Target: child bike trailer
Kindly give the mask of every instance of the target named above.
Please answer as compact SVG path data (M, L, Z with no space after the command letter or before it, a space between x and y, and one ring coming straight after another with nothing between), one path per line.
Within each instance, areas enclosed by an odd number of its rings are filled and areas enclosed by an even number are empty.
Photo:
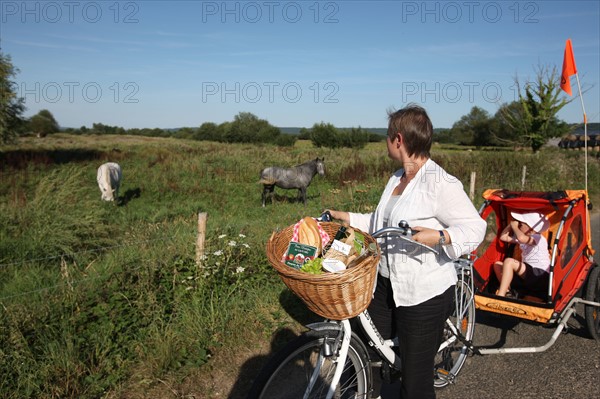
M538 352L546 350L553 344L580 303L584 305L586 322L590 336L600 341L600 268L593 257L589 211L590 207L587 192L583 190L572 190L549 192L527 192L490 189L483 192L484 202L479 213L488 223L488 232L485 243L480 247L482 251L474 263L473 273L476 308L482 311L491 312L545 324L557 326L549 342L540 347L514 348L479 348L480 354ZM550 261L550 268L547 279L537 287L527 287L521 279L515 276L511 283L513 295L509 297L500 297L495 294L499 284L494 272L494 263L501 262L507 257L520 259L519 246L499 240L501 233L511 219L511 212L521 213L538 212L546 216L550 223L549 228L542 233L547 238Z

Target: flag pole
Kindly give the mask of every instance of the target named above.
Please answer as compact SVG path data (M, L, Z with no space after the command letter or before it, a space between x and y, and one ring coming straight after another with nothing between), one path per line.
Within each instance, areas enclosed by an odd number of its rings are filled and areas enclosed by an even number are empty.
M579 78L578 73L575 74L576 78L583 112L584 132L584 150L585 156L584 154L585 174L585 189L587 194L588 186L588 169L587 146L587 140L588 142L587 133L587 118L582 94L580 82Z

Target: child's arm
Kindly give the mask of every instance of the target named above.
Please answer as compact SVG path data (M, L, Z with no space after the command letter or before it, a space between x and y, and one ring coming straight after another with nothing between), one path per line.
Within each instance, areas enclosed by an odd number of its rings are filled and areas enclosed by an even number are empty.
M512 229L510 224L504 228L499 237L500 240L506 242L510 242L508 243L514 242L513 238L511 236Z
M514 220L512 221L511 221L510 225L514 233L514 239L516 243L531 245L535 244L535 240L532 239L532 237L524 233L519 229L518 225L519 221Z

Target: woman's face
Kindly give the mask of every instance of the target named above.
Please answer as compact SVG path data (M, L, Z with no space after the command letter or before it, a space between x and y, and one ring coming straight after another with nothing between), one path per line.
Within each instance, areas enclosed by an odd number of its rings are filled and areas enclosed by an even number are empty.
M399 153L398 142L399 138L397 134L392 141L392 138L391 140L389 134L386 141L388 154L389 158L393 159L394 160L400 160L399 158L400 154Z

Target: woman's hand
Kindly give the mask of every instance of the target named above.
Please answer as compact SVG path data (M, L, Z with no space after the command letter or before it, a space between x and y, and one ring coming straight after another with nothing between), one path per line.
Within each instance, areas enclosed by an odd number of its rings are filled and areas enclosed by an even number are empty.
M334 220L335 219L336 219L346 223L349 223L349 213L344 211L339 211L328 209L324 210L328 212L329 212Z
M413 240L422 244L432 247L434 247L439 244L440 239L440 235L439 230L437 230L420 226L412 227L413 233ZM449 235L442 229L445 239L445 244L450 244Z

